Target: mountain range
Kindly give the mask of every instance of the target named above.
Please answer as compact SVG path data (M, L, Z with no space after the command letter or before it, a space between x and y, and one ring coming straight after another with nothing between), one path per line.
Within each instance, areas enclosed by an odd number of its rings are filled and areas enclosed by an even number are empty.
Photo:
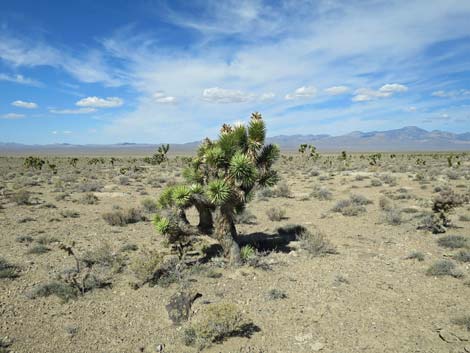
M393 151L470 151L470 132L459 134L437 130L429 131L413 126L403 127L403 128L384 131L375 131L367 132L355 131L344 135L334 136L324 134L316 135L280 135L267 138L267 142L278 144L283 151L296 151L301 143L314 144L319 152L332 152L344 150L352 152ZM151 154L159 144L144 144L124 142L116 144L102 145L95 144L81 145L67 144L29 145L14 143L0 143L0 154L62 154L69 155L76 154L95 155L112 153L123 154ZM170 144L170 152L193 152L201 142L199 141L180 144Z

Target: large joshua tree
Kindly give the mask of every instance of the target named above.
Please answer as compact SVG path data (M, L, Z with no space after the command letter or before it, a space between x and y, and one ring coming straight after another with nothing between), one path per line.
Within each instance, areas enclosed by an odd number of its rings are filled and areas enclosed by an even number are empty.
M157 230L168 238L169 243L175 243L181 241L185 237L202 233L209 234L219 241L226 255L232 262L237 263L240 259L240 252L239 241L234 221L235 214L242 212L257 187L273 186L278 180L278 174L272 169L273 163L279 158L279 148L273 144L265 145L266 127L260 113L253 113L247 126L240 124L232 126L224 124L221 129L219 139L214 141L206 138L198 149L196 157L192 159L190 165L184 172L185 183L166 188L161 195L159 201L160 211L154 221ZM187 220L185 211L194 205L199 214L199 223L197 227L191 226Z

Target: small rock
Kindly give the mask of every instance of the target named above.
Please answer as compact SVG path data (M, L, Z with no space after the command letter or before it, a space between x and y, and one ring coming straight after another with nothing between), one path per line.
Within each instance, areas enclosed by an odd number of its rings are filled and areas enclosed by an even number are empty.
M312 352L317 352L321 351L324 347L325 345L323 343L319 342L316 342L310 345Z

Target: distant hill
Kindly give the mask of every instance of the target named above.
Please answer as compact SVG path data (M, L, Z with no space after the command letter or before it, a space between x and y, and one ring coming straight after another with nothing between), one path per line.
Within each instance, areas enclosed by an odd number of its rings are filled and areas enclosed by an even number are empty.
M470 132L458 134L436 130L429 131L413 126L393 130L365 132L356 131L340 136L322 135L281 135L267 138L268 142L279 144L282 151L296 151L301 143L307 143L315 145L320 152L334 152L344 150L352 152L391 151L470 151ZM153 153L159 144L142 144L125 142L116 144L102 145L97 144L83 145L74 145L65 143L44 145L29 145L13 143L0 143L0 154L13 155L35 154L82 155L104 155L109 154L132 155L147 155ZM170 144L170 152L175 153L189 153L194 152L200 141L180 144Z

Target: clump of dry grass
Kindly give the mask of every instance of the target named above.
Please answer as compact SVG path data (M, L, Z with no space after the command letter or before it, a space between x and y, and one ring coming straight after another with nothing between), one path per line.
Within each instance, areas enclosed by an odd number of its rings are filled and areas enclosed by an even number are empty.
M257 328L245 316L239 308L235 304L222 302L207 305L191 324L183 332L183 340L186 345L194 345L201 349L209 346L213 343L220 342L231 336L250 336Z
M278 207L272 207L266 211L267 217L268 215L269 220L274 221L280 221L285 218L286 214L286 210Z
M118 209L110 212L104 213L102 216L105 221L110 225L115 226L124 226L128 224L133 224L145 220L145 216L143 214L141 209L137 208L131 208L124 210Z
M312 256L322 256L328 254L335 254L337 253L336 249L330 242L326 237L325 234L317 230L312 231L304 230L296 237L299 241L301 249L305 250Z

